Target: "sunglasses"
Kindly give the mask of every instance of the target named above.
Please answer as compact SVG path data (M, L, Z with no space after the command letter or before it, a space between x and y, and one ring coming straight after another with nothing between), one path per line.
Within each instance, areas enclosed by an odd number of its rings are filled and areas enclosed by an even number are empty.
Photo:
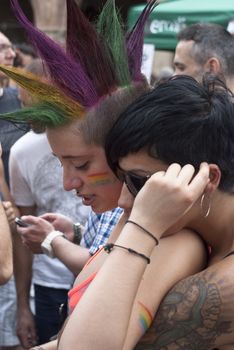
M145 184L147 180L151 177L151 175L147 175L143 176L137 175L131 172L124 172L120 170L118 172L118 178L125 183L130 193L135 197Z

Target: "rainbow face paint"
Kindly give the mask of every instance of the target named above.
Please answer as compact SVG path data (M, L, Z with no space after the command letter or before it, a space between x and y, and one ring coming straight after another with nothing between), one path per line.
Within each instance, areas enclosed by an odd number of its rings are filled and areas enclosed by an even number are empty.
M138 302L139 308L139 321L142 332L143 333L145 333L150 326L152 322L153 319L151 314L147 307L145 306L140 302Z
M105 172L103 173L96 173L88 176L89 183L93 185L93 186L97 186L109 184L113 183L117 180L112 176L109 174L111 173Z

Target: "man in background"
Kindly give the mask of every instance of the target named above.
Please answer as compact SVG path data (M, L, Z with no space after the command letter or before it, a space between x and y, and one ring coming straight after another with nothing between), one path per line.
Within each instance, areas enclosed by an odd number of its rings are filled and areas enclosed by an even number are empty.
M191 76L198 81L201 81L204 74L209 73L217 75L223 80L225 81L230 90L234 91L234 38L227 30L218 24L197 23L184 28L178 35L178 43L176 47L174 59L174 66L175 70L174 75L182 75L182 74Z
M11 147L19 137L21 137L25 132L26 126L25 128L20 125L9 123L11 122L0 120L0 138L3 152L2 156L3 160L6 179L9 184L8 164L9 152ZM20 102L18 98L18 94L17 90L8 86L8 80L4 74L5 73L0 72L0 113L11 112L20 108L21 107ZM4 34L0 32L0 64L8 66L13 66L14 61L15 57L15 52L12 44L9 40Z

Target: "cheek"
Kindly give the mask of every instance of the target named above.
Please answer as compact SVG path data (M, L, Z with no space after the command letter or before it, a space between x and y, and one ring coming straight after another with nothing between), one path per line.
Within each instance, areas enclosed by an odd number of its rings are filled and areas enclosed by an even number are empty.
M92 209L98 213L103 213L101 212L112 210L112 209L117 207L118 205L118 200L121 192L122 184L120 181L116 181L116 182L112 184L107 186L107 185L96 187L95 190L96 199L95 203L95 207Z
M122 184L122 189L121 194L118 201L118 206L122 208L126 211L131 210L134 202L134 198L130 193L127 188L125 184L123 186Z
M91 185L96 187L97 186L109 185L114 184L119 181L117 179L111 172L105 171L107 172L96 172L92 173L87 176L87 182Z

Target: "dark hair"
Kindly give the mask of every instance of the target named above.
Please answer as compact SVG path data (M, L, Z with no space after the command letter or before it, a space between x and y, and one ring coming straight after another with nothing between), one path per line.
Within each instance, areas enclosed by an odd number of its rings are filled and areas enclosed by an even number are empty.
M36 59L37 57L37 55L34 49L30 44L26 43L18 43L14 45L16 53L16 56L14 60L14 67L24 67L24 66L23 62L22 57L20 54L28 55L32 57L32 59Z
M43 63L41 59L39 58L34 58L33 61L23 68L27 71L41 77L44 76L48 75L47 74L43 65Z
M193 57L199 64L203 65L208 59L212 57L216 57L219 61L221 65L223 74L226 78L230 75L234 75L234 39L232 35L223 27L217 24L205 23L197 23L187 27L181 31L179 33L177 37L179 41L194 41L193 50Z
M166 82L159 85L152 91L143 95L128 107L119 117L107 137L105 148L108 162L111 168L116 172L120 158L145 149L149 155L168 164L176 162L183 166L190 163L198 170L201 162L214 163L218 165L222 173L220 185L220 190L231 192L234 188L234 113L233 96L220 80L215 80L211 78L206 78L201 85L192 78L187 76L175 76Z
M15 48L20 51L24 54L26 54L32 56L32 58L37 58L37 55L32 45L22 42L24 43L19 43L15 44Z

